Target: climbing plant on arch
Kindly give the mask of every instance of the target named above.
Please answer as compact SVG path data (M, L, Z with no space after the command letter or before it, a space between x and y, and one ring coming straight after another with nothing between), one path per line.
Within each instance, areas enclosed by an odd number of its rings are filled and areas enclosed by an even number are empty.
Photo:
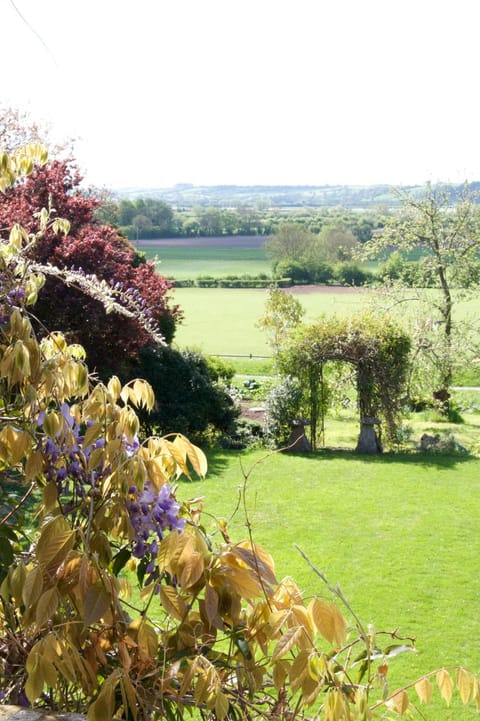
M323 380L323 364L328 361L342 361L352 364L356 371L356 383L360 416L360 431L356 451L370 453L381 452L380 425L382 421L387 440L394 441L398 426L400 400L404 392L410 349L410 338L395 322L387 318L363 314L346 318L326 317L315 323L301 326L296 333L291 335L279 355L279 366L282 372L298 378L305 388L310 420L312 446L315 447L317 425L324 408L322 388Z

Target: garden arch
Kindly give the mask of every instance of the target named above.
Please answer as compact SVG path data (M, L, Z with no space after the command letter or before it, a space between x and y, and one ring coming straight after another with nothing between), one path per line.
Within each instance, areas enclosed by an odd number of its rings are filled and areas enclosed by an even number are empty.
M366 315L345 318L331 317L303 327L289 340L287 346L280 354L280 366L284 372L294 375L305 385L310 398L312 445L315 446L315 434L318 418L318 389L323 380L323 364L328 361L344 361L352 364L356 370L356 382L360 419L360 430L356 450L365 453L381 453L381 443L379 429L382 421L388 440L395 440L401 399L404 393L411 342L409 336L392 320Z

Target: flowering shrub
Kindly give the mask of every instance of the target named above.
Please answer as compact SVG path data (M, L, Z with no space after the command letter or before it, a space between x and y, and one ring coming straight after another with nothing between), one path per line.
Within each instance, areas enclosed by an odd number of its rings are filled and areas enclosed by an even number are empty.
M114 376L105 385L90 378L80 349L55 332L38 341L27 313L44 278L24 256L24 247L39 240L16 228L0 245L0 395L2 403L0 434L0 469L2 485L9 481L28 488L21 499L0 518L0 552L7 561L0 587L0 683L2 702L88 713L88 721L182 719L195 707L203 719L294 719L310 715L330 721L402 715L409 709L408 689L388 692L388 659L412 646L396 632L376 632L364 627L338 589L327 587L347 609L348 621L336 605L318 597L306 601L292 579L277 580L272 556L253 542L250 523L246 541L232 542L224 524L218 521L219 541L215 545L202 526L200 501L177 500L174 485L180 475L206 474L206 456L183 436L153 437L140 443L137 407L151 408L154 402L151 386L139 379L124 385ZM449 703L455 683L464 702L480 701L479 679L461 667L454 678L443 668L410 684L422 702L429 703L434 678L442 696ZM17 156L0 156L0 188L29 170L38 152L34 149ZM15 519L29 496L36 505L32 532ZM136 573L141 599L134 604L129 596Z

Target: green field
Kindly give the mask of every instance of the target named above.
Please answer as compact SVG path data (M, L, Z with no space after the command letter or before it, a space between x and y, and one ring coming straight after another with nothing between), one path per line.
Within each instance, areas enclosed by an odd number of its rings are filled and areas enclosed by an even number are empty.
M214 355L264 356L272 354L264 335L255 325L258 319L262 315L268 291L263 289L179 288L174 291L174 299L184 309L184 320L177 330L175 340L180 347L199 347L207 354ZM360 292L344 293L324 292L319 288L317 292L297 296L306 310L305 320L312 321L320 315L333 313L348 315L360 309L365 302L365 293Z
M480 672L480 646L478 642L478 606L480 595L479 553L480 547L480 461L469 457L413 455L362 457L347 453L327 452L297 456L252 451L240 453L217 451L209 454L210 472L206 480L180 484L179 497L204 496L207 511L228 518L237 506L239 489L243 482L241 464L247 470L264 457L248 481L247 506L255 540L269 549L276 560L278 576L293 575L308 598L311 593L326 594L325 588L293 547L296 542L333 584L338 583L364 623L373 623L377 631L388 631L398 627L400 634L417 637L418 654L405 654L391 661L391 690L436 667L459 663ZM426 718L461 721L478 717L473 709L464 710L457 699L450 711L441 702L426 710ZM239 509L229 524L232 537L237 540L246 536L245 517Z
M214 247L166 246L159 247L143 245L140 240L138 247L146 255L148 259L157 258L157 267L158 271L169 278L182 279L194 279L201 275L209 275L215 277L221 277L227 275L240 275L244 274L255 275L262 273L271 275L271 264L267 259L263 248L221 247Z
M180 347L195 347L210 355L240 356L248 359L252 356L271 356L271 350L268 345L266 335L255 326L263 312L268 290L261 289L179 288L174 291L174 300L184 309L184 321L177 327L175 342ZM379 302L373 291L366 289L349 292L327 288L317 287L313 292L296 294L305 309L304 321L311 322L323 314L351 315ZM480 297L476 297L456 303L455 318L473 321L480 316ZM455 383L467 385L480 385L480 363L470 365L454 379ZM400 305L403 314L415 312L415 303Z

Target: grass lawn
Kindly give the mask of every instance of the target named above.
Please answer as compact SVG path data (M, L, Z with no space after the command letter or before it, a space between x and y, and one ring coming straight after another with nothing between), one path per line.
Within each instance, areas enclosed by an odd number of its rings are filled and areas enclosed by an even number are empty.
M352 453L328 452L296 456L277 453L269 455L262 451L235 452L216 451L209 454L210 472L205 480L181 483L178 497L205 496L205 509L217 516L228 517L232 539L246 537L245 516L238 504L239 490L243 485L242 468L250 469L256 464L247 484L247 506L255 540L268 548L277 561L277 576L293 575L307 596L314 593L326 594L324 587L294 548L297 543L316 566L324 572L332 583L338 583L360 617L366 624L373 623L377 631L399 629L399 634L417 637L418 654L406 654L390 661L392 690L427 671L452 664L462 664L480 673L480 645L478 640L480 585L479 562L480 538L480 461L472 457L413 454L360 457ZM473 709L464 709L457 696L451 710L439 702L427 708L426 718L464 721L478 717ZM210 525L209 516L204 516L206 526Z

